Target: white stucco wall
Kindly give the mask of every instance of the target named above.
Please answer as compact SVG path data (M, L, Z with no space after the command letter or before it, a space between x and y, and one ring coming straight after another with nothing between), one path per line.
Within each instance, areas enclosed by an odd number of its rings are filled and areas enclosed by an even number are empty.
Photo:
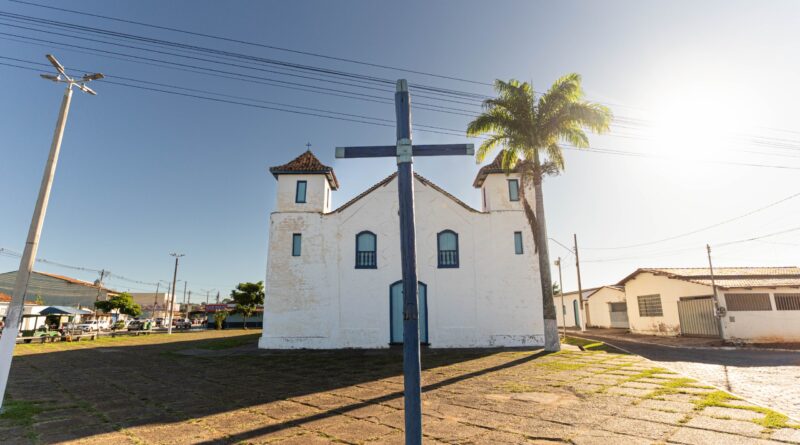
M736 339L756 343L772 343L795 342L800 341L800 310L778 310L775 301L775 294L796 294L800 292L797 288L752 288L750 289L728 289L718 290L721 305L727 308L724 294L733 293L737 294L750 293L769 293L772 311L728 311L723 319L723 326L726 339Z
M625 293L627 301L629 323L631 332L661 335L680 335L680 327L677 303L680 297L712 295L712 288L708 286L665 277L644 272L639 274L634 278L625 283ZM659 317L643 317L639 315L638 296L660 294L663 316Z
M589 326L607 328L611 327L610 310L609 303L626 302L625 293L623 290L616 289L609 287L603 287L590 296L587 303Z
M580 327L576 322L574 307L574 303L578 298L578 292L573 292L563 294L563 305L566 310L562 309L562 299L560 295L554 295L554 304L556 308L558 326L564 327L564 321L566 318L566 327L570 328L575 327ZM578 317L583 317L582 313ZM581 311L583 310L579 307Z
M271 214L264 327L259 346L263 348L382 348L390 346L390 286L401 278L399 229L396 178L340 211L325 213L318 211L299 211L294 205L294 183L300 175L279 176L279 194L291 194L291 203L279 198L279 210ZM533 250L533 241L519 203L509 203L505 209L485 213L469 210L422 181L414 179L418 277L427 287L429 340L431 347L538 346L544 344L538 266ZM437 268L437 234L446 228L458 233L460 268ZM377 269L355 269L355 236L366 229L377 235ZM502 192L491 187L503 187L508 202L505 175L499 175L503 180L484 183L489 195L499 200ZM293 233L302 233L302 254L298 258L291 255ZM324 181L314 186L309 178L308 201L324 193ZM523 233L524 255L514 254L514 231Z
M711 286L703 285L646 273L641 273L624 285L628 306L628 313L631 331L639 333L663 335L680 335L680 329L677 302L681 297L712 295ZM776 310L775 293L799 293L797 288L761 288L733 289L718 288L719 304L727 309L724 295L730 293L769 293L772 311L728 311L723 319L724 339L735 339L747 342L793 342L800 341L800 311ZM639 317L637 295L661 294L663 317Z

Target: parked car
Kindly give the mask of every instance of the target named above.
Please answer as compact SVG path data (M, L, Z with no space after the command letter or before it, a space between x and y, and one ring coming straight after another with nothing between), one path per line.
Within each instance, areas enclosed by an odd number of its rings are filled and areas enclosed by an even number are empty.
M99 326L97 321L95 320L91 320L79 324L77 325L77 329L79 329L85 332L90 332L97 331L99 330Z
M187 319L174 319L173 322L173 327L176 329L191 329L192 327L192 322Z
M129 323L127 327L127 331L148 331L152 329L152 321L147 319L143 320L134 320Z

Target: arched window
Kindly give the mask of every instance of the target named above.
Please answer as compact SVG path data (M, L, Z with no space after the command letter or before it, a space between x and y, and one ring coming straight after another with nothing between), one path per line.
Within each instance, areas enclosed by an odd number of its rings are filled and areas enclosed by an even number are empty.
M458 234L451 230L444 230L437 235L438 259L438 268L459 268Z
M367 231L363 231L356 235L356 261L355 268L368 269L377 269L376 246L377 239L374 233Z

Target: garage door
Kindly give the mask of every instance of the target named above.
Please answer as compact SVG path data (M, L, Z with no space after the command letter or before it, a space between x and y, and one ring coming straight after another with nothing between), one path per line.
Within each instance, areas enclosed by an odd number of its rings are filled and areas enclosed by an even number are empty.
M719 327L718 322L714 314L714 305L711 297L683 297L678 302L678 307L681 335L688 336L711 337L720 337Z
M628 328L629 326L627 311L627 305L624 301L619 303L609 303L610 319L610 323L611 327L618 328Z

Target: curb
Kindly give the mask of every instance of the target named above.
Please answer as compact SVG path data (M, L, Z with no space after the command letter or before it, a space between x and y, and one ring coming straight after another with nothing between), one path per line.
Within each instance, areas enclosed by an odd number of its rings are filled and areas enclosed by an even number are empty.
M754 405L774 411L784 415L791 420L795 422L800 422L800 419L795 418L772 407L747 399L728 390L698 379L692 378L718 390L734 396ZM664 362L656 362L626 349L603 340L603 342L612 347L622 351L628 354L637 356L652 363L657 363L663 367L668 369L680 375L685 375L667 364L661 364ZM582 337L573 334L573 337L585 340L590 340L597 341L597 339ZM705 349L719 349L709 347Z
M715 350L736 350L761 351L792 352L800 354L800 350L796 349L776 348L765 348L742 346L697 346L673 345L649 342L636 339L631 339L607 336L602 335L588 334L579 332L572 335L579 338L582 334L588 338L580 337L586 339L592 339L593 336L595 340L601 339L600 340L604 341L608 339L612 341L618 341L641 344L644 345L677 349ZM572 334L568 331L568 335Z

